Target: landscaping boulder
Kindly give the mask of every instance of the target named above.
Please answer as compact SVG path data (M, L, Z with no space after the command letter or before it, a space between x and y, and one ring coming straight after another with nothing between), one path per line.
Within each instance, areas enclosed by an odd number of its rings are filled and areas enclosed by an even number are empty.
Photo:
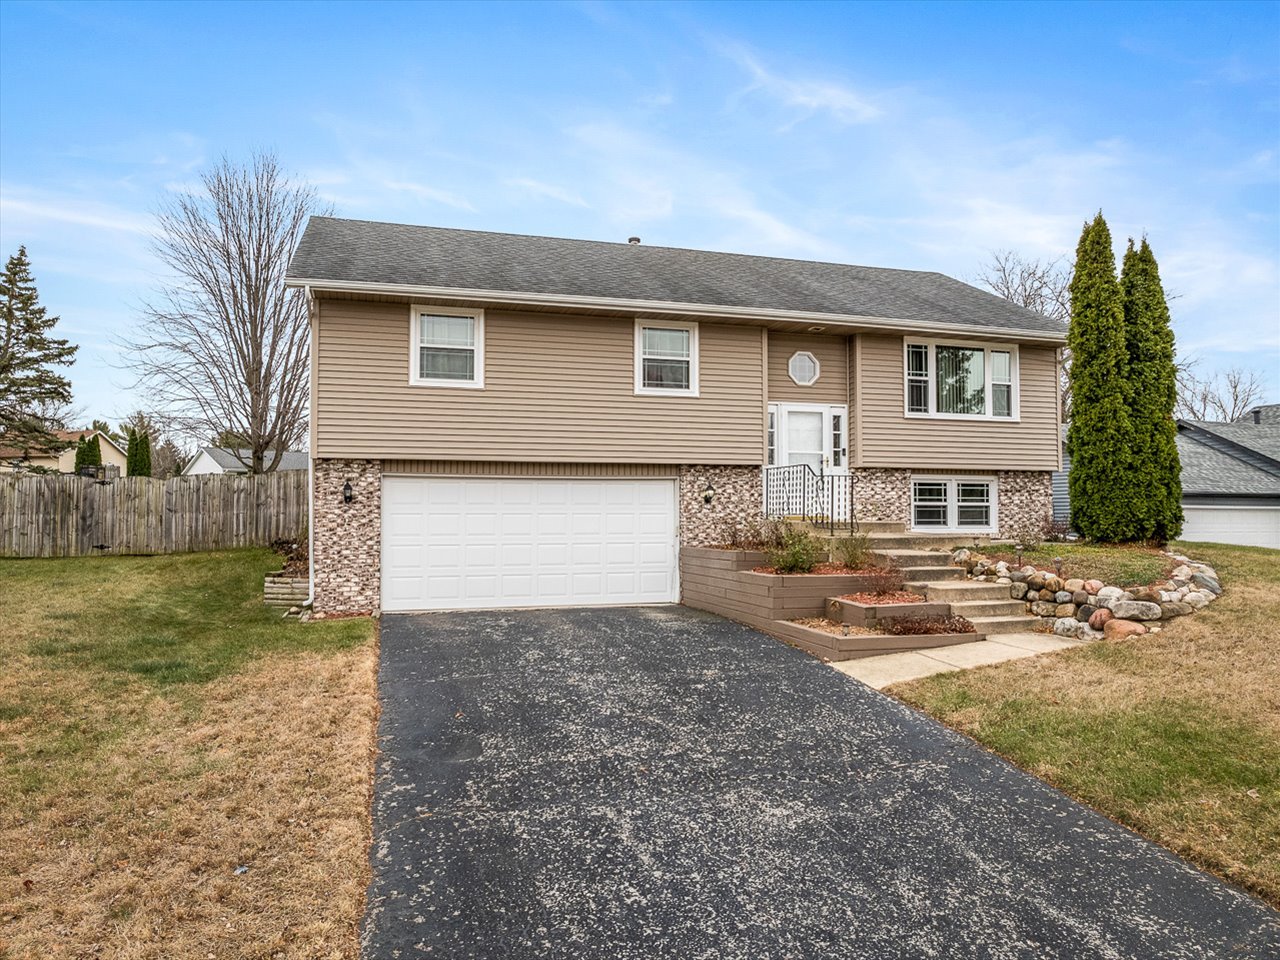
M1107 604L1117 619L1149 621L1161 619L1161 609L1158 603L1134 600L1111 600Z
M1210 602L1212 595L1207 594L1197 591L1187 592L1182 601L1182 602L1191 607L1193 610L1202 608Z
M1133 599L1139 601L1153 603L1158 603L1160 599L1159 595L1159 591L1149 587L1146 587L1133 591Z
M1055 593L1063 589L1063 582L1057 575L1049 574L1045 576L1044 589L1049 590Z
M1016 583L1025 583L1029 575L1021 570L1012 570L1009 575L1011 580Z
M1095 579L1090 579L1085 581L1084 588L1089 594L1096 596L1098 593L1105 585L1102 581Z
M1173 570L1171 575L1174 580L1190 581L1193 571L1187 565L1183 564L1177 567Z
M1102 630L1114 617L1112 611L1106 608L1098 608L1088 617L1088 623L1090 627L1096 630Z
M1064 585L1064 589L1068 591L1073 592L1084 589L1085 580L1077 578L1073 578L1065 581Z
M1054 598L1055 602L1060 603L1067 603L1072 602L1072 593L1066 590L1060 590L1055 593Z
M1082 589L1071 592L1071 601L1079 606L1087 603L1089 599L1088 593Z
M1046 575L1040 571L1036 571L1028 576L1027 581L1028 585L1033 589L1040 590L1044 588L1046 583Z
M1055 635L1075 638L1080 624L1072 617L1063 617L1058 619L1054 622L1053 631Z
M1069 603L1059 603L1055 609L1055 616L1059 618L1075 618L1077 611L1076 604Z
M1040 592L1034 589L1028 589L1023 597L1028 603L1037 602L1040 598Z
M1077 604L1076 618L1082 621L1088 621L1098 609L1096 606L1085 604Z
M1161 615L1161 619L1169 619L1173 617L1187 615L1193 612L1193 607L1188 604L1181 602L1172 601L1160 603Z
M1143 624L1129 620L1113 619L1104 624L1104 635L1107 640L1118 640L1133 636L1141 636L1147 632L1147 628Z
M1202 572L1198 572L1192 575L1191 582L1202 592L1206 591L1215 596L1222 594L1222 588L1217 579Z
M1028 591L1026 583L1014 581L1010 587L1010 594L1012 599L1022 599L1026 597Z
M1106 601L1120 598L1124 592L1120 588L1112 586L1102 586L1095 592L1100 601Z
M1042 617L1051 617L1056 614L1057 604L1047 601L1035 601L1030 606L1030 610L1032 614Z

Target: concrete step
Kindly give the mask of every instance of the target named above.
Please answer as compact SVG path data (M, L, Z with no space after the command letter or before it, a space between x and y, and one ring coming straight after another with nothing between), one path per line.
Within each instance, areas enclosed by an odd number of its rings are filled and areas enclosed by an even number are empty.
M975 537L954 534L934 535L907 532L909 533L868 533L869 546L873 549L913 549L917 550L934 549L948 550L963 546L971 548L975 545Z
M1020 615L1016 616L967 617L973 624L976 630L989 636L999 634L1022 632L1029 632L1041 622L1034 616Z
M911 582L930 583L941 581L956 581L965 579L966 572L963 568L952 566L900 566L904 579Z
M977 617L1026 616L1026 606L1023 601L1010 599L1004 600L993 599L991 600L972 600L952 601L950 605L953 614L965 617L972 620Z
M903 567L952 567L950 553L946 551L939 551L904 549L889 549L881 550L877 549L872 551L875 555L892 561Z
M1010 600L1009 584L983 583L964 580L956 582L945 582L912 581L907 583L906 587L916 592L925 594L930 601L947 602L951 603L976 600Z
M868 534L881 533L901 534L905 532L905 524L898 522L860 520L857 523L857 532Z

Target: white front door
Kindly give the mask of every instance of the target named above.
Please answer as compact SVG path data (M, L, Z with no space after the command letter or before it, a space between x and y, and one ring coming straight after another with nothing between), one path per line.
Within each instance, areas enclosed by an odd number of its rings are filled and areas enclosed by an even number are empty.
M815 473L848 474L847 441L847 407L843 405L797 404L779 404L770 404L770 466L808 465Z

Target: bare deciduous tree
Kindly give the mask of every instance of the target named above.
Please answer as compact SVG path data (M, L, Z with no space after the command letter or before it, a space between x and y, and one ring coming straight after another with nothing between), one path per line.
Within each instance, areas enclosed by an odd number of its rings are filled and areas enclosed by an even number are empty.
M305 434L308 397L308 315L301 293L283 287L288 261L310 214L322 213L314 190L285 176L274 156L260 153L242 167L225 158L201 177L204 192L180 194L159 210L155 253L175 276L144 309L138 339L126 342L141 385L172 427L190 438L204 438L228 429L246 438L246 449L235 454L252 474L274 471L284 450L299 446Z
M1050 260L1028 259L1013 251L992 251L990 259L979 271L975 279L1002 298L1065 324L1069 322L1071 313L1070 283L1072 270L1063 257ZM1063 418L1068 420L1070 411L1069 372L1071 359L1069 351L1064 346L1061 351L1060 394Z
M1196 376L1193 362L1179 367L1178 378L1177 416L1185 419L1226 422L1237 421L1261 401L1265 393L1265 385L1262 377L1257 371L1236 367L1201 378Z

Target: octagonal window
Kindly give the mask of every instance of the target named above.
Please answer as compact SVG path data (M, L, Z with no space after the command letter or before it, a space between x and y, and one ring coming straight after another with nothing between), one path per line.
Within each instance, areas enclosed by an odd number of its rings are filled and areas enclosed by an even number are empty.
M797 351L790 359L788 365L788 371L791 378L797 385L806 386L814 384L819 379L820 369L818 360L812 353L805 351Z

